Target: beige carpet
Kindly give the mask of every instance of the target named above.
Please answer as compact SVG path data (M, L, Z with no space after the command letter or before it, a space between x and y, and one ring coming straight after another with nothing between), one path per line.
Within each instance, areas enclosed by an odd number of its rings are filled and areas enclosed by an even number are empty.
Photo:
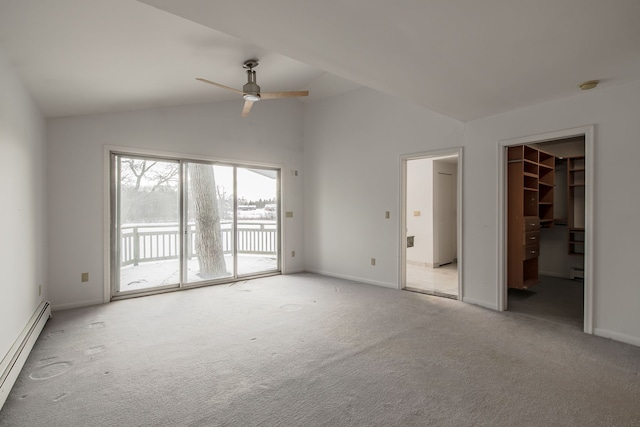
M640 426L640 348L582 334L577 328L517 314L495 312L448 299L382 288L308 274L259 279L247 282L122 301L106 305L55 313L45 328L0 414L0 426L395 426L425 425L458 426Z

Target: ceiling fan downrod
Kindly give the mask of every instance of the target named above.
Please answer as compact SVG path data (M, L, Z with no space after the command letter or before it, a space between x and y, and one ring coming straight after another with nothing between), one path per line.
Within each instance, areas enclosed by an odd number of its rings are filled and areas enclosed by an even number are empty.
M247 71L247 83L243 86L243 90L244 94L243 96L245 100L255 102L260 100L260 88L256 81L256 72L252 69L258 66L258 62L255 60L246 60L243 66Z

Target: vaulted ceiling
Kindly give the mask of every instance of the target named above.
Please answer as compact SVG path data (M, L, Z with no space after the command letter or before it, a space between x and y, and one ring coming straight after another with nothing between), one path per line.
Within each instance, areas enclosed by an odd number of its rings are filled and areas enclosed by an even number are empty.
M57 116L234 99L234 95L195 81L194 77L204 77L238 89L246 81L241 65L245 59L259 58L258 81L264 91L311 90L311 100L336 94L364 85L464 121L577 94L580 82L599 78L601 88L640 79L640 0L482 0L334 0L312 1L288 0L63 0L0 0L0 48L4 49L46 116Z

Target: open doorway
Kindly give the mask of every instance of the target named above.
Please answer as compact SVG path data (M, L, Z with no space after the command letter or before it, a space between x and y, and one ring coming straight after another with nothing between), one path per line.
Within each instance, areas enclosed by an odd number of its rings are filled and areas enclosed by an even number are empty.
M502 279L503 309L583 329L586 333L592 333L592 297L593 287L590 262L592 234L591 172L593 134L592 126L504 142L502 147L505 165L501 180L504 190L504 214L501 221L504 234L501 247L504 265Z
M458 299L461 299L459 246L460 238L460 165L461 149L451 150L403 157L402 245L401 268L401 289Z

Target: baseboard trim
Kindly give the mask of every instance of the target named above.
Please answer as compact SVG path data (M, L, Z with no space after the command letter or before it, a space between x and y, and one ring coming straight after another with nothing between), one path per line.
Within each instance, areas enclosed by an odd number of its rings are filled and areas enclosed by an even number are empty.
M51 314L51 307L49 302L43 301L38 307L9 351L0 364L0 409L3 406L7 398L35 343Z
M394 289L398 289L397 284L372 280L358 277L329 272L324 271L320 270L311 269L307 269L304 271L311 273L342 279L373 285Z
M599 328L594 328L593 333L597 336L614 340L622 342L640 347L640 338L603 329Z

